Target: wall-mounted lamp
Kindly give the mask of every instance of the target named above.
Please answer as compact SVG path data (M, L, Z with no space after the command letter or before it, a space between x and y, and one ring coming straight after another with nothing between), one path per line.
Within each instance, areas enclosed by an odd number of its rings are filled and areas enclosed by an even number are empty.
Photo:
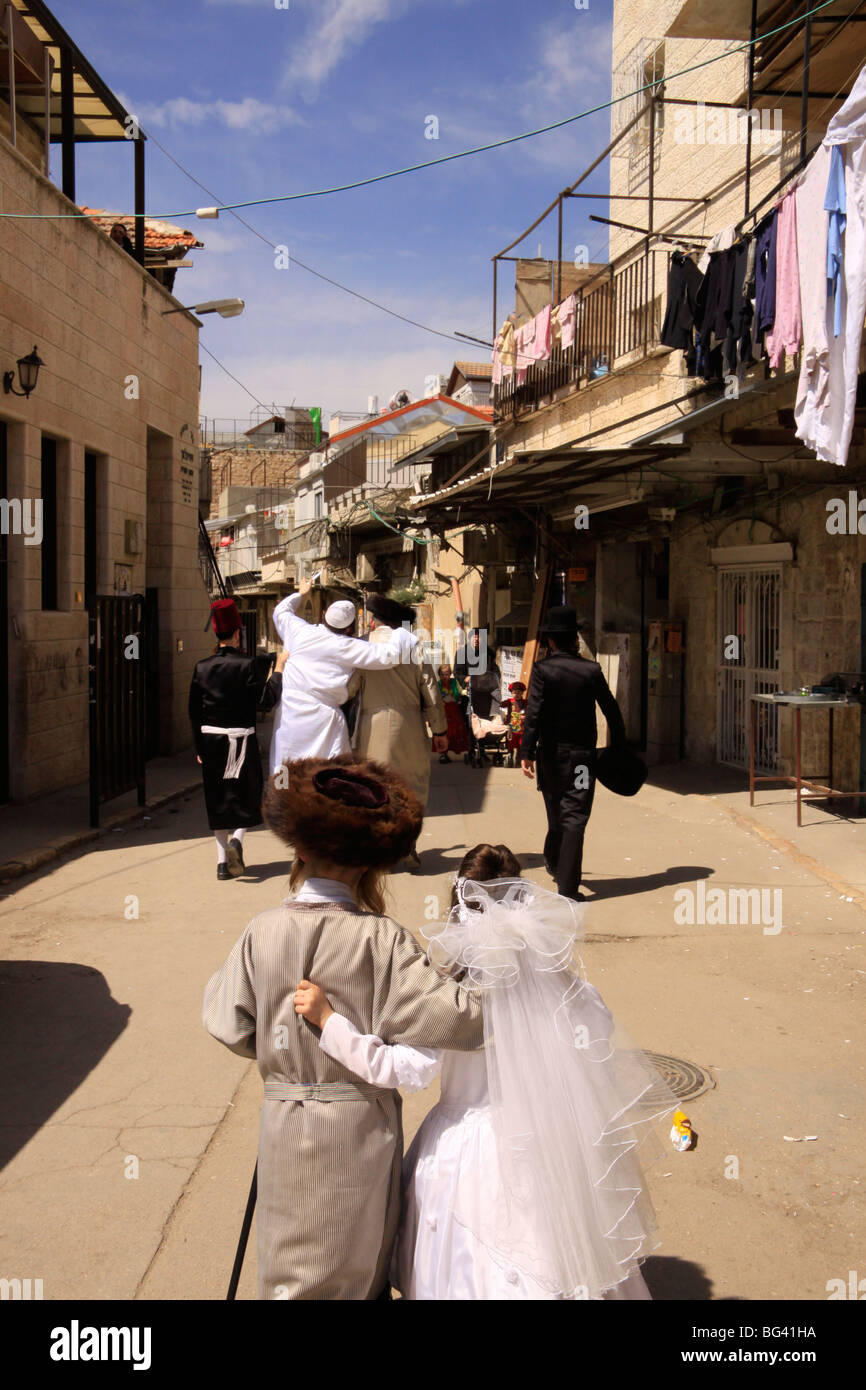
M245 301L238 298L210 301L192 306L184 306L163 311L163 316L177 312L184 311L199 314L217 313L224 318L239 316L245 308Z
M3 387L5 392L28 398L36 386L40 368L44 364L38 355L35 345L32 353L19 359L17 363L19 381L22 389L18 391L14 385L15 375L14 371L6 371L3 376Z

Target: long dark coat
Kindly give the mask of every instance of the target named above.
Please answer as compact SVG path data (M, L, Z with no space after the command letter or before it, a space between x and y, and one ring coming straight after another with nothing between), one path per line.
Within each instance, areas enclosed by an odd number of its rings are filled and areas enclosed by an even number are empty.
M263 790L261 758L255 732L257 709L269 710L281 699L282 675L275 672L268 678L267 658L245 655L235 648L224 646L196 664L189 695L189 712L197 754L201 757L207 815L211 830L253 827L262 823L261 805ZM232 731L228 733L204 733L202 727Z

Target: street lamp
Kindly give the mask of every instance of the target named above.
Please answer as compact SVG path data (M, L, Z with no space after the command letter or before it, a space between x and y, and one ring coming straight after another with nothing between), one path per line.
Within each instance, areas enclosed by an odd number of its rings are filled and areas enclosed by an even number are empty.
M17 360L18 376L22 390L17 390L14 385L15 373L11 370L4 373L3 378L4 393L10 393L28 398L36 386L40 368L44 364L38 355L35 345L32 353Z
M184 311L200 314L217 313L224 318L239 316L245 308L245 302L240 298L204 302L194 306L182 306L178 308L163 311L163 315Z

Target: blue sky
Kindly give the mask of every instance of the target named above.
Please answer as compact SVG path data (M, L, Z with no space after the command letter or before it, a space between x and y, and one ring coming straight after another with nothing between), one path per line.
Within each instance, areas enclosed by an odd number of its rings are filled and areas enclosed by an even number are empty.
M590 0L586 10L561 0L298 0L279 10L273 0L187 0L186 4L106 5L104 0L55 0L54 12L93 65L153 137L226 203L345 183L548 124L610 98L611 0ZM609 139L610 113L605 111L558 132L359 190L242 213L253 226L308 265L399 312L438 329L491 337L491 255L512 240L600 151ZM402 323L293 267L276 270L272 250L224 212L216 222L176 217L205 243L192 269L178 272L175 290L184 303L240 295L248 305L242 318L206 317L200 340L262 401L359 411L374 393L382 404L401 386L420 396L426 373L448 372L455 358L473 358L476 351ZM78 148L77 201L119 211L132 207L132 151L123 145ZM147 209L154 214L180 214L214 202L174 166L151 140L147 153ZM256 403L203 353L202 414L247 419ZM591 259L606 259L606 229L584 221L588 210L606 214L605 203L570 202L563 245L588 244ZM553 215L516 250L554 256L557 221ZM500 277L500 319L514 303L510 265ZM438 140L424 138L430 115L438 118ZM603 166L586 187L605 190ZM59 149L54 146L52 172L58 177Z

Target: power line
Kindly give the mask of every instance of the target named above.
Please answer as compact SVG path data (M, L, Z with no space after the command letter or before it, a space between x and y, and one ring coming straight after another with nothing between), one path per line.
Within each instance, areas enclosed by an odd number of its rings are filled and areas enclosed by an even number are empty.
M563 128L590 115L599 113L657 86L659 81L653 80L631 91L596 105L574 115L533 130L475 147L342 185L299 193L218 205L218 211L235 211L240 208L271 205L322 197L366 187L415 172L511 145ZM822 0L819 4L761 35L727 49L722 53L666 75L665 81L669 82L747 49L809 18L835 2L835 0ZM20 220L61 220L86 218L88 213L24 214L0 212L0 218L12 218ZM196 216L196 208L181 211L157 214L133 213L123 215L136 218L149 216L164 219Z

